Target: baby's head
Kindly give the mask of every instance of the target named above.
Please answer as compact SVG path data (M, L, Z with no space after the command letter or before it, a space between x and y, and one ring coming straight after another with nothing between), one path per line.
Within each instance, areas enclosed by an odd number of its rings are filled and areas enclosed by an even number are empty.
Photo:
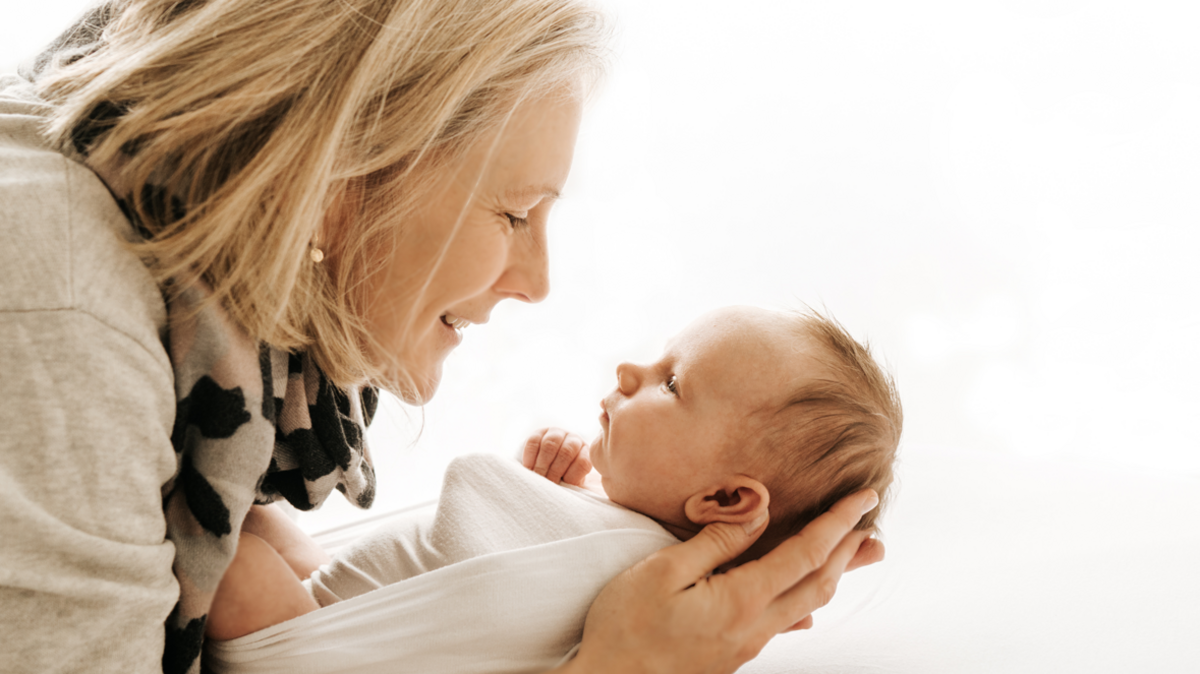
M902 424L901 405L892 380L839 324L815 312L776 312L747 307L729 307L703 316L670 341L660 361L644 366L623 363L617 369L617 389L603 400L602 433L590 446L590 458L603 479L604 490L613 501L653 517L682 539L711 522L751 523L769 509L771 526L738 562L760 557L845 496L868 487L880 494L880 505L863 517L857 528L871 530L885 503Z

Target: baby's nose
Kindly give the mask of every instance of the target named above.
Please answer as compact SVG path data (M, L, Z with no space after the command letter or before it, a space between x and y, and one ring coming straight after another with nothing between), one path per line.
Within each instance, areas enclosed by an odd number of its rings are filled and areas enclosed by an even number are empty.
M637 390L638 384L636 374L636 367L629 363L620 363L617 368L617 388L620 393L627 396L631 395Z

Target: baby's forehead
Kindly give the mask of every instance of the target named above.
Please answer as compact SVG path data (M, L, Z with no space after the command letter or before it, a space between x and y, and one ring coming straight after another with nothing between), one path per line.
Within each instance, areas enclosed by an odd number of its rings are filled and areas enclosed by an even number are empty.
M811 344L803 324L788 314L751 307L726 307L700 317L668 342L668 346L695 351L699 355L748 366L806 354Z
M747 307L731 307L710 313L700 318L669 343L668 349L678 352L683 366L696 381L716 395L758 405L770 402L809 380L820 365L814 354L814 344L800 324L788 314Z

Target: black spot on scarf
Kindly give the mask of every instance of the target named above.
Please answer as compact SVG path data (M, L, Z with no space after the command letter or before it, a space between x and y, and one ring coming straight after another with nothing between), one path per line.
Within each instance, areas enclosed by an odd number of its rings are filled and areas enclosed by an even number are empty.
M195 426L204 437L214 439L231 437L239 427L251 421L251 416L246 407L244 394L240 388L223 389L209 375L203 375L193 386L189 395L178 401L175 425L171 440L178 451L183 447L187 426Z
M351 401L345 392L334 386L322 376L319 384L315 404L307 406L313 428L298 428L286 433L276 425L276 442L291 449L300 467L281 471L275 462L260 480L259 489L264 496L280 496L287 499L292 506L300 510L310 510L316 506L309 498L307 483L315 482L338 469L347 470L353 460L352 451L362 453L364 442L362 429L351 417ZM360 392L364 418L368 425L378 407L378 391L368 387ZM361 468L368 475L369 488L353 497L359 507L368 508L374 499L374 472L369 463L364 463ZM299 358L290 358L289 373L300 373L302 369ZM344 487L338 484L337 489L346 495ZM277 399L277 409L284 401Z
M207 615L190 620L183 629L172 626L177 622L179 609L177 605L166 623L165 646L162 662L163 674L186 674L201 652Z
M182 460L177 484L183 489L186 502L197 522L205 529L218 536L231 534L230 512L220 495L202 474L195 469L190 455L184 454Z
M282 399L274 397L270 346L262 344L259 351L259 364L261 375L263 391L262 400L262 416L273 424L277 424L277 412L282 406Z

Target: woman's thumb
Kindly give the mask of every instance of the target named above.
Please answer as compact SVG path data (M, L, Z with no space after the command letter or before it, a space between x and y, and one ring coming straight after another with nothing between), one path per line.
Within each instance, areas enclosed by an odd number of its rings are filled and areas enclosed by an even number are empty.
M754 521L743 524L716 522L706 525L696 536L685 542L662 550L659 554L671 557L675 563L671 566L680 575L672 582L682 588L693 584L723 564L733 560L747 550L765 531L769 516L765 513Z

